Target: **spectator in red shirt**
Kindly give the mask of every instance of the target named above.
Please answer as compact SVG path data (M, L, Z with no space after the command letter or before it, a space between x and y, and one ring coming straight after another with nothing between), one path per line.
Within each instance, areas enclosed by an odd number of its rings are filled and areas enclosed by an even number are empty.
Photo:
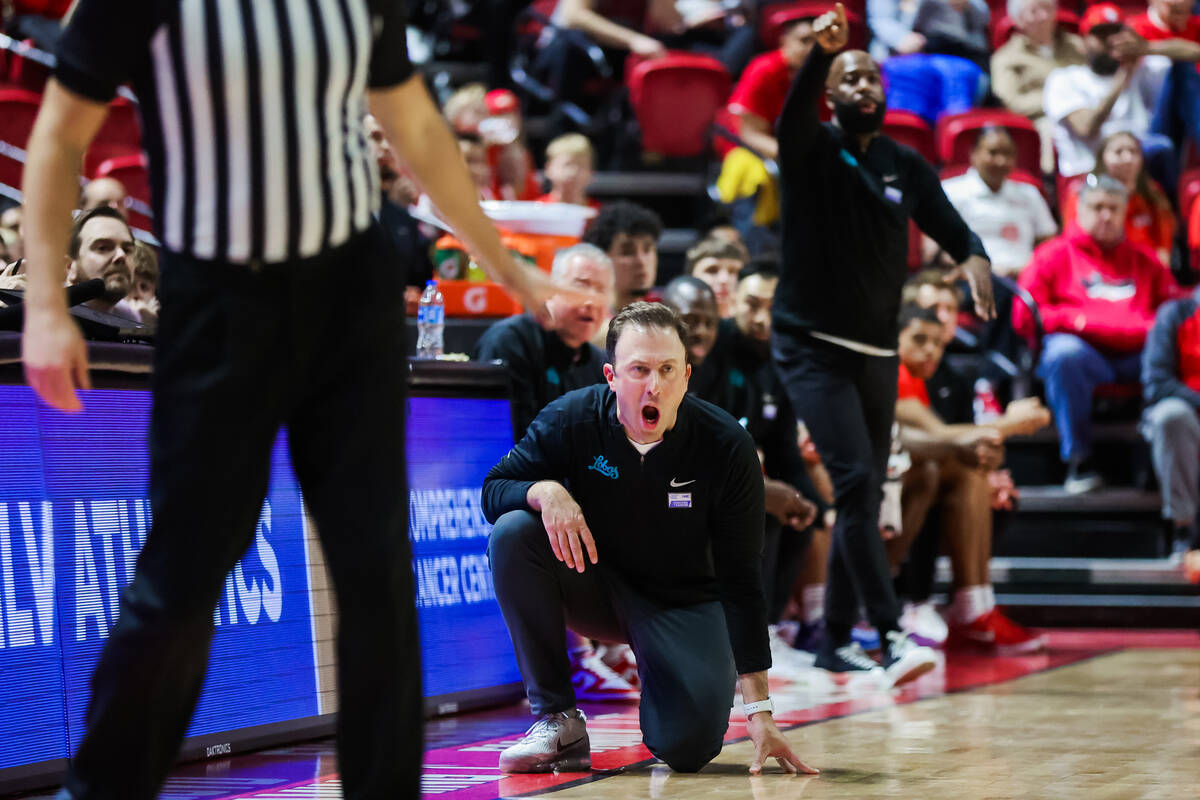
M759 56L750 62L731 94L727 107L730 114L736 117L739 135L752 148L765 158L774 159L778 156L778 143L774 134L775 123L782 109L792 80L811 51L815 38L812 28L813 19L801 18L790 23L781 30L779 48Z
M1123 184L1109 176L1089 176L1079 195L1076 222L1060 236L1040 246L1019 281L1037 303L1045 331L1039 370L1060 437L1060 455L1069 468L1064 487L1070 494L1091 491L1103 484L1099 474L1091 469L1091 399L1098 384L1138 381L1140 354L1158 307L1178 291L1175 281L1151 250L1126 240L1123 226L1129 194ZM1034 334L1033 316L1023 303L1014 302L1013 326L1026 337Z
M1145 169L1143 147L1134 135L1128 132L1118 132L1105 137L1097 150L1095 175L1109 175L1124 184L1129 194L1125 225L1126 238L1133 243L1144 245L1154 250L1163 264L1168 265L1176 227L1175 214L1166 195ZM1063 227L1074 221L1077 204L1078 187L1068 193L1062 208Z
M1200 200L1193 202L1188 223L1188 245L1191 252L1191 263L1194 270L1200 271Z
M1200 74L1196 65L1200 60L1200 15L1192 14L1193 0L1150 0L1147 12L1129 20L1129 29L1113 41L1115 55L1121 59L1152 55L1165 56L1175 62L1165 78L1151 131L1169 136L1175 144L1177 153L1183 152L1185 136L1200 146Z
M900 360L896 421L901 427L901 439L913 462L902 478L902 531L886 543L892 569L898 570L931 511L937 506L941 539L950 554L955 591L949 612L951 636L968 642L983 645L1002 655L1036 651L1044 647L1044 639L1011 621L996 606L989 572L993 527L993 487L989 477L1003 463L1003 439L1006 434L1033 431L1050 422L1044 408L1037 414L1005 420L1006 428L968 424L946 424L932 408L925 381L937 371L943 354L943 331L936 310L909 305L901 309L898 351Z
M746 68L734 89L721 119L750 148L736 147L722 138L717 141L723 159L722 170L717 183L722 202L732 204L751 198L752 211L739 215L738 228L744 238L751 238L751 228L772 226L779 219L779 197L775 181L763 160L773 161L778 155L778 142L774 134L775 124L781 112L793 79L807 58L815 41L811 18L801 18L789 23L781 30L779 48L754 58ZM746 216L751 217L747 222L740 219Z
M484 100L488 116L479 122L478 131L487 147L488 161L493 173L493 192L499 199L524 201L535 200L541 193L541 187L536 177L533 159L524 141L523 121L519 101L514 93L506 89L497 89L486 93Z

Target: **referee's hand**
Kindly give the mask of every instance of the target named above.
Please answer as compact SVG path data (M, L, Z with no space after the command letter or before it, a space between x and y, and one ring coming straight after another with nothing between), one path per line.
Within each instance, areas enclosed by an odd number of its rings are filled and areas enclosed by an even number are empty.
M36 310L29 307L26 312L21 350L26 380L44 402L60 411L75 412L83 409L76 389L91 389L86 345L78 327L64 307L60 310Z
M511 287L518 295L523 307L532 314L542 326L549 330L555 329L559 322L553 318L548 302L552 297L561 296L566 305L577 308L589 303L597 309L608 309L611 305L611 299L604 297L597 293L555 284L546 273L534 268L524 268L521 283L513 283Z
M584 549L592 565L597 564L598 558L594 539L587 525L581 508L562 485L554 481L542 481L531 486L527 493L527 501L531 508L540 513L555 557L581 574L585 569Z

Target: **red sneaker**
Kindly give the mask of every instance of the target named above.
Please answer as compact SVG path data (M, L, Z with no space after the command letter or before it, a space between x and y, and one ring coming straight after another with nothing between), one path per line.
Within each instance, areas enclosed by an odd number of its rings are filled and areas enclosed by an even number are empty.
M572 675L571 679L577 700L595 702L617 702L638 701L641 693L605 664L597 654L593 653L572 662Z
M637 668L636 658L630 646L626 644L613 644L609 645L598 645L597 654L604 663L631 686L635 689L640 690L640 679Z
M991 648L998 654L1003 656L1027 654L1044 650L1046 643L1045 637L1030 630L1008 618L998 607L967 625L958 624L951 626L951 633L954 638L974 644Z

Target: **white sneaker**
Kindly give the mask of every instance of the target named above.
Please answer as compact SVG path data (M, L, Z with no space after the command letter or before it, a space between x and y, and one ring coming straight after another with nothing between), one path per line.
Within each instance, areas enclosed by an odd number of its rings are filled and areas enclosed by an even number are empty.
M572 659L572 673L571 680L577 700L595 702L620 702L635 701L640 698L640 692L605 663L595 651L577 659Z
M589 771L591 767L590 743L586 728L586 716L578 708L573 710L542 715L528 730L521 741L505 749L499 756L499 768L503 773L532 773Z
M888 631L887 636L887 643L882 652L884 670L891 685L896 687L916 679L934 669L937 663L937 655L931 648L919 645L906 632Z
M919 604L906 604L900 622L902 629L912 637L918 644L931 647L940 647L945 644L949 634L948 624L930 600Z
M771 672L780 677L801 681L807 681L812 670L815 658L814 654L794 648L781 636L776 626L768 626L769 638L772 661Z

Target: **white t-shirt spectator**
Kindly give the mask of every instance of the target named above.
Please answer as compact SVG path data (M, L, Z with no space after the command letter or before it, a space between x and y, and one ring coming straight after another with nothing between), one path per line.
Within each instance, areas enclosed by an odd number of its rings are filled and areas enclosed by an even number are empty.
M980 237L996 272L1013 276L1028 264L1037 240L1055 235L1059 231L1049 208L1037 187L1018 181L1006 180L998 192L993 192L973 168L964 174L942 181L945 194L970 228Z
M1043 97L1044 114L1055 123L1054 142L1058 155L1060 173L1065 176L1073 176L1089 172L1095 167L1095 149L1103 138L1118 131L1128 131L1140 137L1148 132L1164 77L1172 62L1163 56L1150 56L1144 58L1129 86L1118 98L1096 137L1088 139L1078 136L1063 121L1074 111L1098 108L1116 77L1098 75L1085 65L1068 66L1052 71L1046 80Z

